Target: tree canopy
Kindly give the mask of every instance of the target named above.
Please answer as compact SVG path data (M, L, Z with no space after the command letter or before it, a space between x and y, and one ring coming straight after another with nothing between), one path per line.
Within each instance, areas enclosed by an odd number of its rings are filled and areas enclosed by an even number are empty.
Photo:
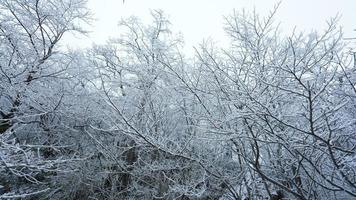
M0 199L236 199L356 199L356 77L353 56L349 52L336 18L331 19L324 31L306 34L295 32L288 36L281 35L275 22L276 7L267 17L262 17L253 12L235 12L226 17L225 31L231 41L228 47L221 47L208 40L195 48L195 54L189 57L183 53L183 38L172 32L169 20L161 10L153 10L151 23L145 24L135 17L122 20L118 25L126 32L110 40L104 45L96 45L85 50L68 51L58 46L64 35L70 32L86 33L81 25L91 19L85 0L2 0L0 4Z

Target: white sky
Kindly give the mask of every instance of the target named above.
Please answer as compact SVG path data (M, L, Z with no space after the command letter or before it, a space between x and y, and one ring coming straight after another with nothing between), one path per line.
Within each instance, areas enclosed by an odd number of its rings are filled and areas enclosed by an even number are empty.
M234 8L238 11L244 8L248 10L256 9L259 14L266 15L274 6L280 0L125 0L124 4L122 0L89 0L88 5L94 15L95 20L92 25L89 37L65 37L65 45L73 48L82 47L89 47L92 43L103 44L108 38L119 36L119 29L117 24L120 19L133 15L140 17L145 22L149 22L150 18L150 10L155 9L162 9L169 17L174 31L182 33L185 40L186 48L189 49L193 46L199 44L205 38L210 37L223 43L227 41L222 27L224 22L223 16L231 14ZM276 22L281 22L281 27L284 32L288 32L295 27L301 31L322 30L327 20L339 13L341 17L340 25L344 27L344 32L346 37L355 37L356 21L356 0L283 0L276 17Z

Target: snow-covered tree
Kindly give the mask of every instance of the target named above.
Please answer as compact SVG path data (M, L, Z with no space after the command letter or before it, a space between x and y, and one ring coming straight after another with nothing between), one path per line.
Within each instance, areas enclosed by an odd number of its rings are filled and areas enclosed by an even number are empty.
M307 34L293 32L290 36L283 36L274 23L275 9L266 17L260 17L257 13L235 12L226 18L225 30L231 41L229 47L220 47L208 40L195 48L195 55L190 57L184 54L182 36L172 33L169 19L159 10L152 11L152 21L146 25L133 16L118 23L123 34L109 40L106 45L97 45L85 50L70 51L59 47L62 36L68 32L86 33L81 27L91 18L83 0L2 0L0 7L0 199L240 199L350 199L356 197L355 116L356 79L353 59L348 52L335 18L328 21L326 31Z

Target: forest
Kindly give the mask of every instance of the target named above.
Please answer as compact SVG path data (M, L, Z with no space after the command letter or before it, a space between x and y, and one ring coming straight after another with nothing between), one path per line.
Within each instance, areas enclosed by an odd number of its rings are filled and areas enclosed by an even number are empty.
M144 23L136 17L126 18L118 23L124 33L104 44L76 50L65 49L61 45L63 36L70 33L87 34L83 24L89 23L91 19L85 0L0 0L0 199L32 199L76 200L125 199L226 200L338 199L343 200L356 199L356 62L336 18L327 21L327 28L321 32L283 34L278 30L277 7L266 16L261 16L254 12L233 12L225 17L224 30L230 41L228 46L219 46L207 40L194 48L194 55L184 54L184 38L170 30L172 26L166 14L159 10L151 11L151 23Z

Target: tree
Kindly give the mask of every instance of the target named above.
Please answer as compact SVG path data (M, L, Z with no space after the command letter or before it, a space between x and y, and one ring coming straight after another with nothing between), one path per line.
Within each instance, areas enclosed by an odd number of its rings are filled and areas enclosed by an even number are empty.
M45 193L50 194L59 188L51 188L50 186L55 180L48 181L48 177L55 177L57 173L64 173L63 163L70 162L70 158L63 157L58 154L67 145L62 142L66 130L64 118L68 117L67 113L69 105L65 108L62 107L76 95L69 92L78 91L71 79L76 75L72 67L76 57L58 51L58 44L63 35L67 32L74 31L83 32L79 24L88 20L89 15L85 5L86 1L80 0L65 0L61 1L41 0L5 0L0 2L0 43L1 47L0 54L0 141L1 147L0 156L1 160L0 171L1 198L23 198Z
M205 112L212 114L209 130L217 134L229 143L240 166L241 179L235 183L240 198L258 199L268 195L270 199L280 198L313 199L333 198L338 199L355 197L355 167L353 163L355 152L355 137L352 132L354 107L354 83L351 79L352 64L345 64L345 54L342 50L344 46L341 33L337 28L335 18L328 22L328 27L323 34L312 33L308 35L296 34L283 39L273 25L274 10L269 17L261 20L257 14L236 13L227 19L226 30L232 40L230 49L219 51L214 47L203 45L197 54L203 68L206 84L202 84L196 91L202 91L200 95L202 99L211 99L213 107ZM214 126L217 121L221 126Z
M59 43L64 34L73 31L85 32L79 25L90 20L84 1L78 0L5 0L0 3L0 165L0 198L49 199L284 199L349 199L356 196L355 133L355 71L352 58L345 50L345 44L335 18L329 21L327 29L321 33L282 35L274 24L275 9L264 19L255 13L235 12L226 18L225 30L232 43L228 48L220 48L211 41L205 41L196 49L193 57L184 56L182 38L171 32L169 19L160 10L152 11L152 22L146 25L134 17L122 20L120 26L123 34L103 45L97 45L85 50L70 51L59 48Z

